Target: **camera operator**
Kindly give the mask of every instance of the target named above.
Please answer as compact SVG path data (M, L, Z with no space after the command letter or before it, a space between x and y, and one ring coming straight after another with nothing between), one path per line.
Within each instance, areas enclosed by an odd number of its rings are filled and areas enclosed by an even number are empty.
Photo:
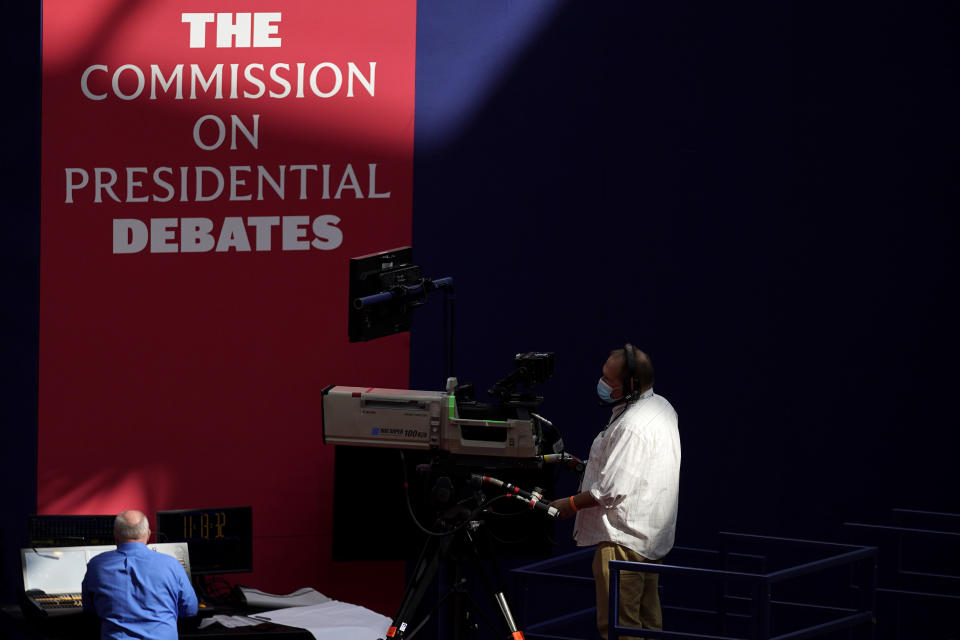
M598 631L605 640L608 634L609 561L660 562L673 546L677 519L680 460L681 456L677 413L666 399L653 392L653 366L646 354L627 343L624 348L613 350L603 365L597 391L602 403L612 408L612 416L592 444L579 494L552 501L551 505L560 511L559 518L575 516L574 537L579 547L597 545L592 567L596 586ZM621 576L619 624L656 630L663 629L656 573L623 572Z

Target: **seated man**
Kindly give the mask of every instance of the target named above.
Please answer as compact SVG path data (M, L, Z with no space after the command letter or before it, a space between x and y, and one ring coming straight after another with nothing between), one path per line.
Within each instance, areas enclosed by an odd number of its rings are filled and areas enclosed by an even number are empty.
M178 640L177 616L189 617L197 614L198 601L184 569L175 558L149 549L146 544L151 534L146 516L141 511L129 510L118 515L114 524L114 535L118 549L97 555L89 562L82 587L83 609L97 615L101 620L101 639L120 640L136 639L153 640Z

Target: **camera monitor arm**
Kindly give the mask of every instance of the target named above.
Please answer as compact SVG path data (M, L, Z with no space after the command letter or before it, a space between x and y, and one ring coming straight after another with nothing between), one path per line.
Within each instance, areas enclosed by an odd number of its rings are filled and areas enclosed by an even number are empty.
M360 310L392 301L417 301L429 293L436 290L442 290L453 291L453 277L447 277L434 279L422 278L415 284L411 285L397 284L386 291L353 299L352 304L355 309Z

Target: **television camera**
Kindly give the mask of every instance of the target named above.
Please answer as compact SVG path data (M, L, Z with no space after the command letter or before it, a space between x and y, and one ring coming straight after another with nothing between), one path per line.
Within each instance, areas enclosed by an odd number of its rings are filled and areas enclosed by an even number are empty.
M487 391L496 402L485 403L475 400L473 385L459 385L455 378L449 378L446 391L426 391L345 386L329 386L322 391L323 442L334 444L428 451L459 456L473 456L548 461L541 456L562 453L562 439L545 437L544 426L550 428L552 424L534 411L542 403L543 398L528 391L517 391L518 385L532 387L547 380L553 373L554 353L529 352L517 354L514 359L514 370Z
M550 421L536 413L544 398L530 390L553 376L554 353L532 352L515 354L512 371L488 389L489 403L476 400L473 384L461 384L453 377L453 278L426 279L412 262L412 248L401 248L351 259L348 334L351 342L371 340L411 329L413 309L424 304L430 292L444 291L444 348L448 376L445 390L434 391L331 385L321 391L322 442L337 445L337 479L334 496L335 522L359 522L366 507L354 499L358 486L369 481L371 467L386 475L397 462L403 477L401 498L391 499L379 488L383 505L405 506L411 522L426 538L388 635L393 640L413 639L434 613L419 616L423 600L437 580L450 587L433 608L449 597L452 610L448 637L458 640L472 635L468 601L476 606L470 577L480 575L510 637L521 637L499 582L495 545L521 545L539 528L558 515L538 486L527 492L521 486L553 484L543 465L557 462L581 474L584 464L563 450L563 440ZM401 538L407 537L398 513L381 512L379 517ZM355 527L348 536L350 546L366 535L365 529ZM379 529L364 547L365 551L381 548ZM399 451L399 460L392 461L382 455L387 448ZM502 480L487 473L493 467L508 475ZM416 512L433 520L425 527ZM341 538L334 529L334 554ZM415 467L417 473L411 484L408 472ZM521 540L510 534L518 530L525 536ZM537 519L535 526L524 511Z

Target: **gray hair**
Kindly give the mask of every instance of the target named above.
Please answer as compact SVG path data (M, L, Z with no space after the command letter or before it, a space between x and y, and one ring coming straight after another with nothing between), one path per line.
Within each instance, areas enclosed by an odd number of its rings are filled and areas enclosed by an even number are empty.
M139 511L133 510L129 510L121 513L116 517L114 525L114 534L117 539L122 540L137 540L150 533L149 524L146 515Z

